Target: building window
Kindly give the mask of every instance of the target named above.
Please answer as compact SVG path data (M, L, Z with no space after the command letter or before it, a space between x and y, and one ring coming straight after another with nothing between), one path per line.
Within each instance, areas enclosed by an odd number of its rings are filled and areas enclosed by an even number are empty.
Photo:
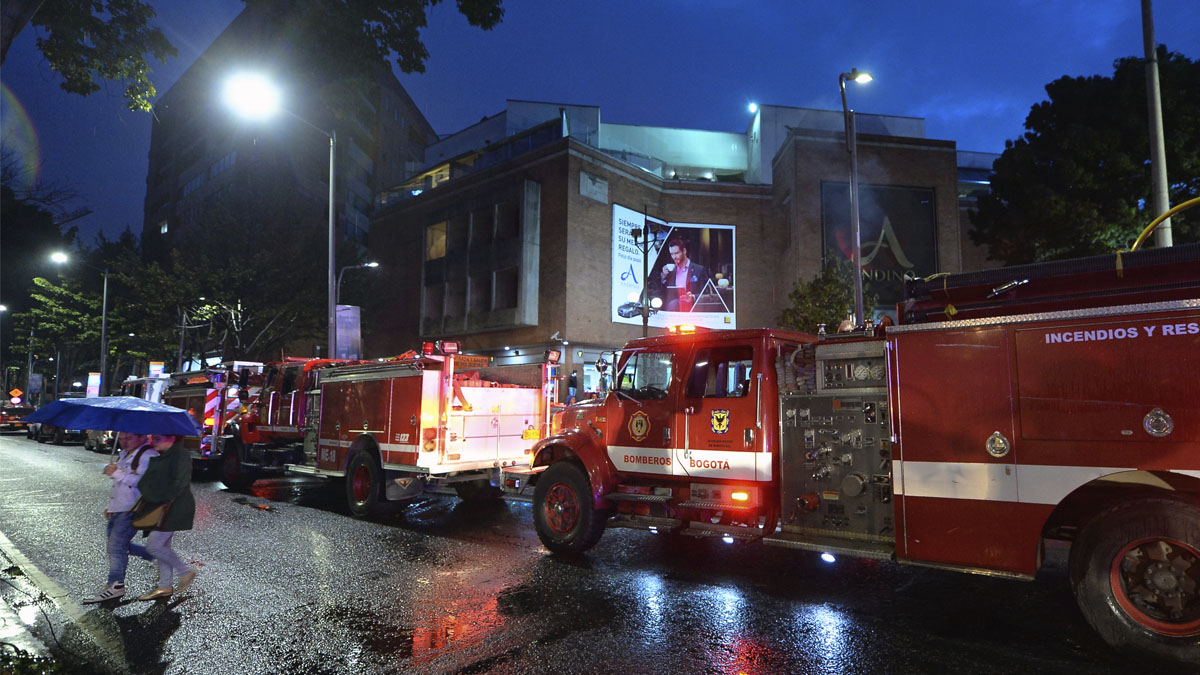
M517 238L519 234L519 219L517 207L513 202L503 202L497 205L496 212L495 238L499 240L504 239Z
M164 234L164 235L168 233L168 223L167 219L160 222L160 234Z
M430 261L444 258L446 255L446 231L447 223L444 221L427 227L426 240L426 253L425 260Z
M479 315L488 312L492 309L492 292L491 275L485 274L479 274L470 276L470 299L469 310L471 314Z
M488 207L477 209L472 212L471 217L471 231L470 240L472 246L477 246L483 244L490 243L493 238L493 207L489 205Z
M205 174L200 174L195 177L186 184L183 191L183 196L186 197L203 185L205 181Z
M494 309L509 309L517 307L519 277L517 267L511 267L499 270L494 273Z

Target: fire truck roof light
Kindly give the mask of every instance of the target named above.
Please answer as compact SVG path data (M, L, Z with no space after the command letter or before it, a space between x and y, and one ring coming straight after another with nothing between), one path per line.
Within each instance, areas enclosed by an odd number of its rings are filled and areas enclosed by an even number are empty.
M439 346L440 347L439 351L446 355L458 354L460 350L460 343L457 341L452 341L448 340L446 341L440 341Z
M821 554L821 558L824 562L832 564L832 563L836 562L836 557L830 553L826 552Z

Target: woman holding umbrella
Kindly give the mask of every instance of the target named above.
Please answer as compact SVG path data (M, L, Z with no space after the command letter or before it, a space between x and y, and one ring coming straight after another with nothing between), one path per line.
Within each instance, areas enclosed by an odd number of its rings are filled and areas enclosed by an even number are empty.
M155 590L136 599L145 601L168 597L174 592L183 592L192 584L197 572L181 559L171 547L174 532L192 529L196 503L190 489L192 459L180 442L180 436L167 434L150 434L151 446L160 454L150 460L138 485L143 499L151 507L170 502L170 507L160 527L149 534L146 550L159 564L159 584ZM178 587L173 587L173 576L178 574Z

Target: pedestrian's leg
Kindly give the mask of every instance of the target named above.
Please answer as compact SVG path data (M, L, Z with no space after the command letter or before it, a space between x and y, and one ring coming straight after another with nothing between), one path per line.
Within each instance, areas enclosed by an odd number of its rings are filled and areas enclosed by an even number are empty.
M123 513L115 513L107 520L107 551L109 559L109 565L108 584L123 583L125 578L128 560L129 544L134 534L131 523L131 513L125 512Z
M159 589L171 588L173 584L174 574L182 575L190 570L189 566L178 557L171 547L174 532L154 531L148 536L146 550L158 561L159 571Z

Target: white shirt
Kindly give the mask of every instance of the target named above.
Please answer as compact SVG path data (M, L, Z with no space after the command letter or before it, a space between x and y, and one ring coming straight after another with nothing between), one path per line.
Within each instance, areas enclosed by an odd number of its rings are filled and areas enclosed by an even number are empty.
M121 451L117 463L117 468L111 476L114 482L111 489L109 502L106 510L111 513L125 512L131 510L140 496L137 485L150 459L159 453L147 444L130 451ZM136 467L132 466L133 459L141 448L145 448L138 457L138 463Z

